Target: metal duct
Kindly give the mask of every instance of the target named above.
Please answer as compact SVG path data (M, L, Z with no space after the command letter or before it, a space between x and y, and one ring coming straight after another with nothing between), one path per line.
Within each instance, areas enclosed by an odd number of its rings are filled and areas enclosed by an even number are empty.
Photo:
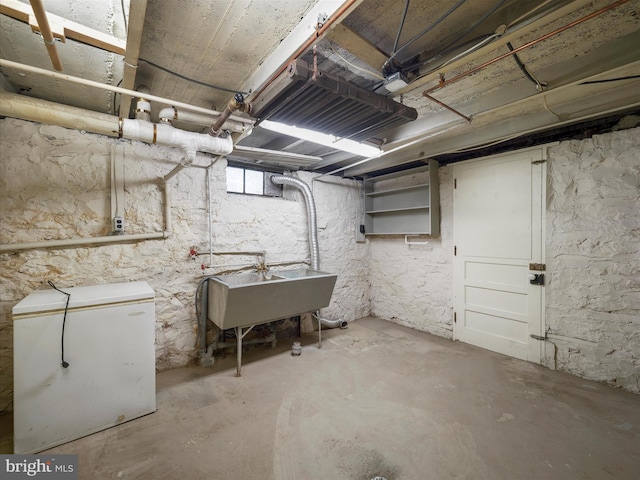
M382 95L374 93L350 83L343 79L313 69L303 60L297 59L252 102L251 115L262 120L267 119L359 141L369 139L384 131L416 119L417 111Z
M317 217L314 198L311 189L308 184L298 178L287 175L272 175L271 182L278 185L286 184L297 188L303 195L307 210L308 217L309 239L309 244L311 256L311 268L318 271L320 267L319 252L319 246L317 234ZM320 311L312 315L316 317L321 324L329 328L347 328L348 324L345 320L331 320L319 316Z

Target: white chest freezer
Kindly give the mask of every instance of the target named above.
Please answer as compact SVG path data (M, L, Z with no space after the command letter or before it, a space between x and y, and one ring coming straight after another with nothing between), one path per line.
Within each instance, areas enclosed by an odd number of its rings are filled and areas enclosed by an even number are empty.
M35 453L147 414L155 411L155 350L154 346L155 316L154 292L146 282L131 282L105 285L59 288L70 295L63 337L63 320L67 295L53 289L34 291L13 308L14 344L14 454ZM68 364L67 369L62 366L62 344L64 340L64 359Z

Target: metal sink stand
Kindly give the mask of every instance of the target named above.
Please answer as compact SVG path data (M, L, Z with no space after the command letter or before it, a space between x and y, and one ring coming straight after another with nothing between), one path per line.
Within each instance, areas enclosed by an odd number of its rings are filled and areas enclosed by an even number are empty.
M237 370L236 377L241 377L241 371L242 349L242 340L252 329L256 325L252 325L243 332L243 327L235 327L235 331L237 339Z

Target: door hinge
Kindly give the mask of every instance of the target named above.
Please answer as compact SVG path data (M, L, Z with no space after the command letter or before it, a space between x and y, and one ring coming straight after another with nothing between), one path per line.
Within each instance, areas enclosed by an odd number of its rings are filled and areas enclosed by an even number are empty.
M453 319L454 323L458 322L457 321L457 316L456 312L454 312Z
M458 188L457 187L457 179L454 178L454 189Z
M454 256L458 255L457 254L457 246L454 246Z
M536 165L546 163L546 160L544 159L540 160L536 160L531 162L532 165Z

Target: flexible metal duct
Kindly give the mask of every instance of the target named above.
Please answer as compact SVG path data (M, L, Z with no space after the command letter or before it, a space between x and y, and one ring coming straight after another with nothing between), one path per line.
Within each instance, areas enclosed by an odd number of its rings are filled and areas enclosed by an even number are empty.
M309 239L311 258L311 268L318 271L320 267L319 252L319 247L317 235L317 218L314 198L311 190L308 184L301 180L295 177L284 175L273 175L270 180L275 184L282 185L284 184L292 186L300 190L303 195L307 209L308 221ZM343 320L330 320L318 316L317 317L324 327L333 328L339 327L342 328L347 328L347 322Z

